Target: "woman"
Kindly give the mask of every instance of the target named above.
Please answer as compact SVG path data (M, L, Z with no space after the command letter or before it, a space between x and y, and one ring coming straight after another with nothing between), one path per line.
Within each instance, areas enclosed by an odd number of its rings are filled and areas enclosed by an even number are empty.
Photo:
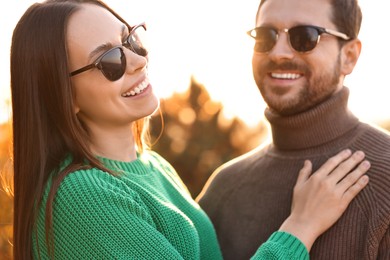
M14 31L11 50L11 85L13 110L15 207L14 214L14 259L103 259L222 259L214 230L207 216L192 199L173 168L161 157L148 149L143 139L148 117L158 109L159 102L147 77L148 61L147 52L142 43L142 34L146 29L144 25L130 26L103 2L94 0L50 0L31 6L21 18ZM363 176L369 167L362 152L343 151L327 162L310 178L311 164L307 161L301 171L295 190L292 214L268 242L260 246L254 258L265 259L270 253L305 259L314 240L338 219L349 203L368 182L367 176Z

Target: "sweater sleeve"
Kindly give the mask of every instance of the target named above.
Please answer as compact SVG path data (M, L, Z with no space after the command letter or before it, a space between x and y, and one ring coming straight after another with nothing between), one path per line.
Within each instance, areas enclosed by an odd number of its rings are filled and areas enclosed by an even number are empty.
M268 240L260 246L256 253L250 260L265 260L263 259L272 260L285 260L289 259L296 260L309 260L309 254L306 248L302 242L297 238L289 233L277 231L278 232L274 232Z
M112 182L113 177L101 172L99 179L89 174L82 174L82 171L71 174L64 180L56 194L53 207L53 220L55 259L183 259L175 248L157 229L147 208L136 192L123 185L120 181ZM45 248L44 222L40 221L40 228L38 225L38 242L40 246L39 257L44 259L48 258ZM44 219L41 209L40 220ZM98 175L94 172L94 176Z

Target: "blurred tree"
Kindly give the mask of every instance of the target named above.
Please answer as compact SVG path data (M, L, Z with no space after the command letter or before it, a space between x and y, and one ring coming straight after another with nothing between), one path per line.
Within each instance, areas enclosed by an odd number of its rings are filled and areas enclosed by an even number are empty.
M240 155L252 149L260 144L266 136L267 129L265 125L261 123L257 126L253 128L248 127L244 122L237 118L228 120L223 114L223 106L219 103L211 100L206 88L193 78L187 91L183 93L176 93L166 99L161 101L161 116L157 115L153 116L151 123L151 136L152 142L156 141L152 148L170 162L184 181L193 197L197 196L211 174L217 167L231 159Z
M13 206L13 199L11 195L10 183L11 179L10 149L11 147L11 123L6 123L4 124L0 124L0 191L0 259L12 259L12 248L11 244L12 238L12 228Z

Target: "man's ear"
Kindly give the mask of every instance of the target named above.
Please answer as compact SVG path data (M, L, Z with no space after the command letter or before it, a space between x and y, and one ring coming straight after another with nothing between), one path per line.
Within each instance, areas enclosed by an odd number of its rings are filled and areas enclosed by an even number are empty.
M360 40L358 39L354 39L350 41L344 44L344 45L341 49L341 74L346 75L351 74L357 62L361 52L361 49L362 45Z

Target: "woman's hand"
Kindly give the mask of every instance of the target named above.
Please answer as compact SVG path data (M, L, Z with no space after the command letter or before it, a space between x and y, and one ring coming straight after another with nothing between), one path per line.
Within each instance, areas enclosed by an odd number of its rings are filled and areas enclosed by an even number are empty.
M370 163L364 159L365 155L360 150L352 154L350 150L344 150L324 163L317 171L310 176L312 169L312 165L310 161L305 161L304 165L299 174L293 193L292 211L290 215L281 226L280 231L285 231L295 236L301 240L309 251L316 239L339 219L355 196L368 184L368 176L364 175L370 167Z

